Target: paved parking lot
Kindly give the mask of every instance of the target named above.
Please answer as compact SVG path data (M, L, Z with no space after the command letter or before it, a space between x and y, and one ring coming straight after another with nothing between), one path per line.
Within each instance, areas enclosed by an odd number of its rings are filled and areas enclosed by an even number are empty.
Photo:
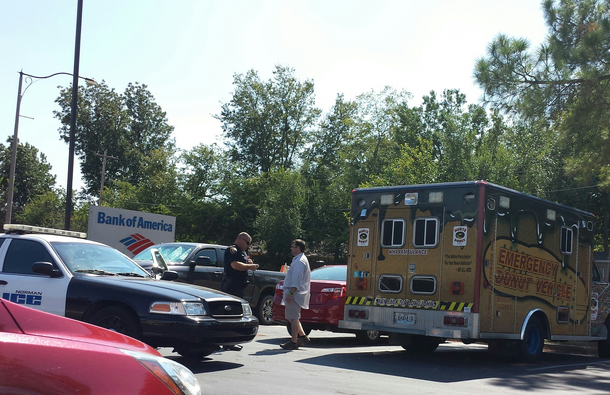
M521 364L509 358L490 354L484 344L465 345L456 341L442 344L434 353L422 356L410 355L398 346L389 346L387 342L372 346L360 345L354 335L312 331L310 344L296 351L285 351L278 346L288 339L286 328L279 326L262 326L254 342L245 344L243 350L218 352L198 363L189 362L167 349L161 349L163 354L188 366L196 375L205 394L329 394L438 394L445 393L474 395L500 392L504 395L529 393L544 394L572 394L576 392L591 394L607 394L610 374L610 361L586 355L570 354L558 349L544 353L541 361L536 364Z

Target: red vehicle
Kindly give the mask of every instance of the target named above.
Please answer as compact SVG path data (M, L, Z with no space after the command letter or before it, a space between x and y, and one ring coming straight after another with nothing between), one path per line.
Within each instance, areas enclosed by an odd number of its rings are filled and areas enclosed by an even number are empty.
M311 295L309 309L301 309L301 323L306 334L308 334L313 330L327 330L325 331L355 333L359 340L371 344L377 342L380 336L380 331L351 331L338 328L338 321L343 320L346 295L346 287L347 265L328 265L316 269L311 272ZM285 308L281 303L283 296L283 280L276 285L273 303L273 321L285 325L290 334L290 326L284 315Z
M110 330L37 310L0 299L0 393L5 394L109 394L142 394L195 395L201 393L198 381L191 371L177 362L164 358L154 349L142 342Z

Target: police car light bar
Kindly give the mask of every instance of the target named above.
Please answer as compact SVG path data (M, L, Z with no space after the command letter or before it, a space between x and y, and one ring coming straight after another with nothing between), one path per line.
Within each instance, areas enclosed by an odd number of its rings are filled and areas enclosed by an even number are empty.
M47 228L27 225L19 224L4 224L4 231L21 231L27 233L33 233L52 234L65 236L76 237L85 239L87 237L87 233L55 229Z

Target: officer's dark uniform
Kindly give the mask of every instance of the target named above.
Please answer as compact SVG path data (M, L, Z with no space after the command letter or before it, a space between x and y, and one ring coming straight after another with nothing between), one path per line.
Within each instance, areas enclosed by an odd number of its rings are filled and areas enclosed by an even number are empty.
M243 298L244 289L247 285L248 271L239 271L232 268L231 263L235 261L247 263L247 256L246 252L241 250L237 245L234 244L225 251L224 262L224 274L221 289L222 291L238 297Z

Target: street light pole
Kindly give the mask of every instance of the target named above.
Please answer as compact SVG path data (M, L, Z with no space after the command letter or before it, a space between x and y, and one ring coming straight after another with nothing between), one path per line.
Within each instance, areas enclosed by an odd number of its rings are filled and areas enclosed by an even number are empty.
M72 209L72 193L73 173L74 161L75 139L77 112L78 94L78 79L79 69L80 47L81 34L82 16L83 0L78 0L75 47L74 64L72 100L71 113L71 123L69 141L68 177L67 182L66 198L65 217L65 230L70 230L70 225Z
M7 196L7 201L5 223L9 224L11 223L13 200L15 168L16 166L16 158L18 143L18 131L20 112L20 107L22 95L21 93L23 77L24 73L21 70L19 81L17 101L15 121L14 132L12 143L11 160L9 174L9 182Z
M5 222L6 224L10 224L12 220L15 175L16 165L16 159L18 147L18 135L21 101L24 94L34 81L31 79L45 79L53 77L57 75L67 75L72 76L72 74L65 72L60 72L45 76L34 76L20 71L16 111L14 131L12 146L10 167L9 174L9 182L7 194L7 200ZM98 85L96 81L91 78L77 77L84 80L89 84L94 85ZM26 82L27 86L22 93L23 79L26 75Z

